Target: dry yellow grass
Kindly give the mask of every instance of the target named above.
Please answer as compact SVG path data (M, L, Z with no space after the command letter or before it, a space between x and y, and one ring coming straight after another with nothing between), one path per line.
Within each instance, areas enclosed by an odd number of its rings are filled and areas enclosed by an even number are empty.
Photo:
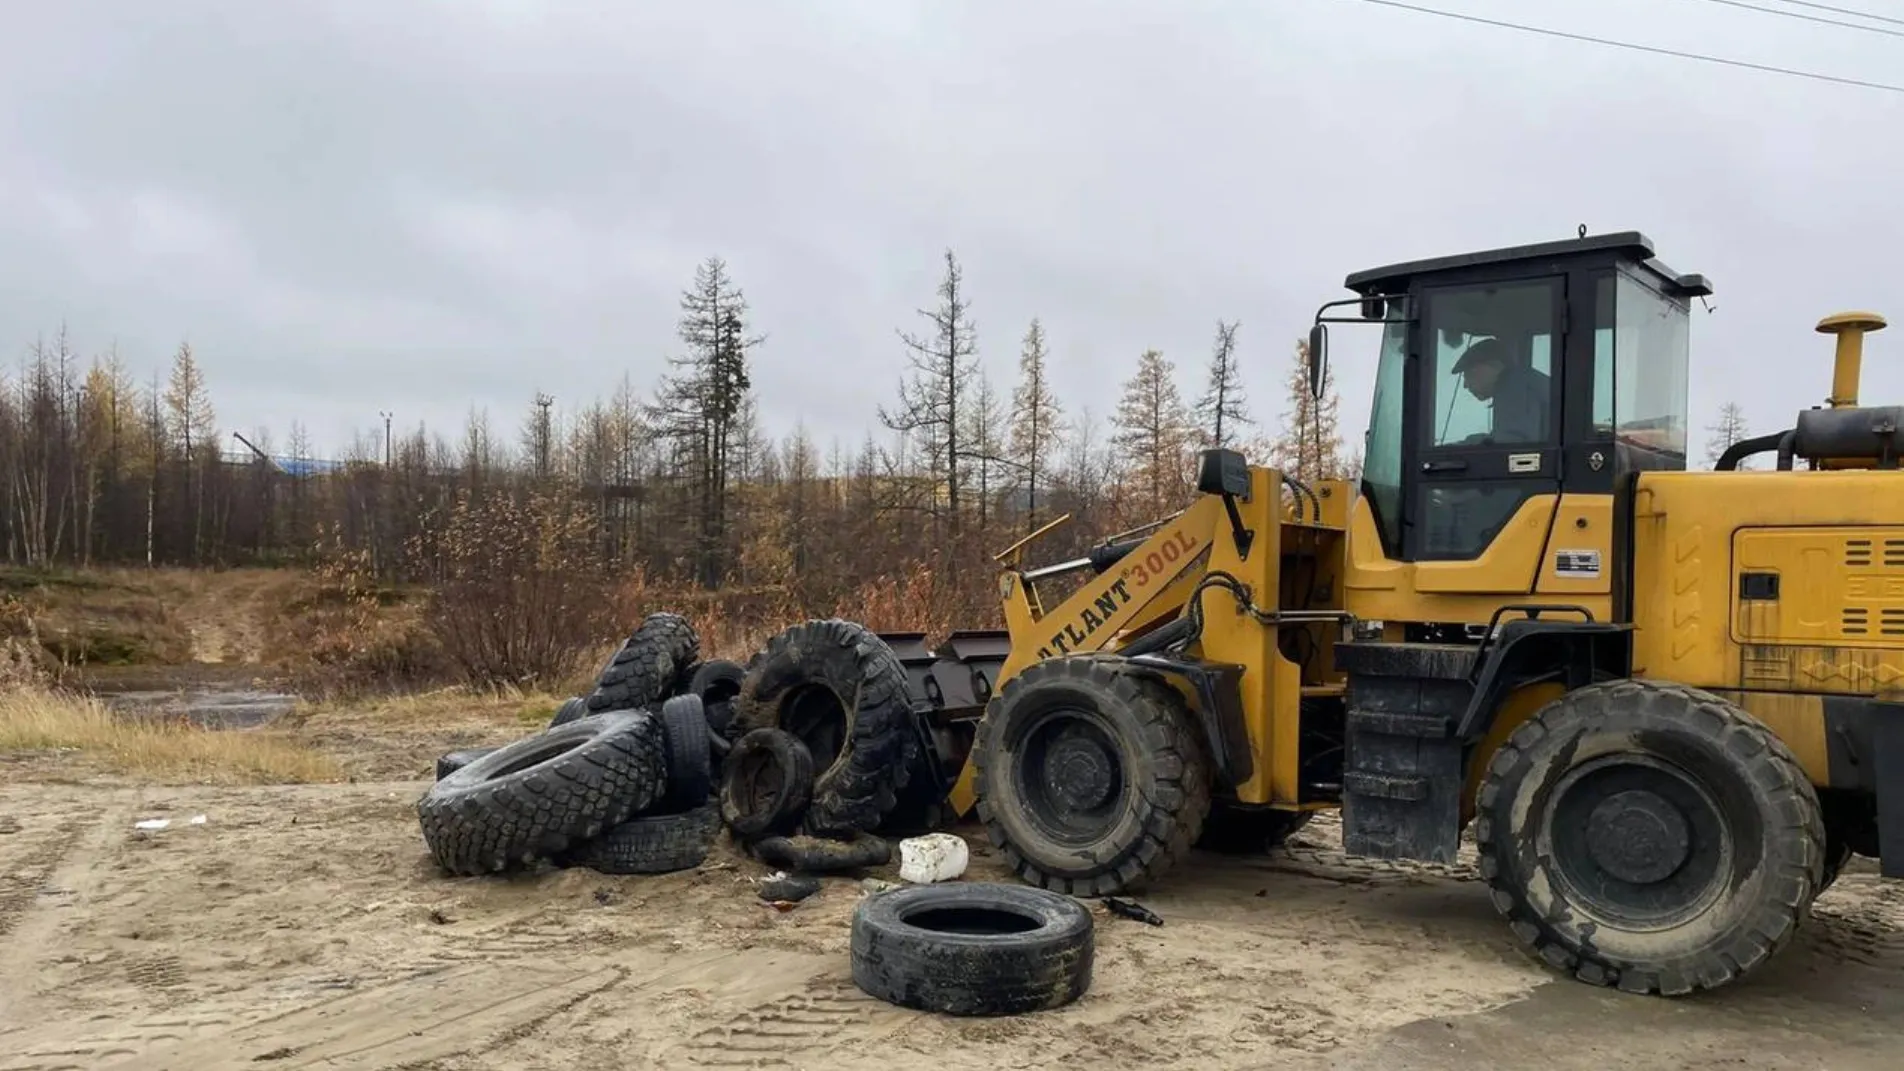
M478 691L459 686L370 698L301 703L290 719L295 724L314 728L399 729L409 731L487 727L540 726L546 724L565 697L508 688Z
M211 730L180 722L122 718L92 697L27 686L0 691L0 753L76 751L106 769L159 783L228 783L261 784L341 781L343 772L332 759L271 730Z

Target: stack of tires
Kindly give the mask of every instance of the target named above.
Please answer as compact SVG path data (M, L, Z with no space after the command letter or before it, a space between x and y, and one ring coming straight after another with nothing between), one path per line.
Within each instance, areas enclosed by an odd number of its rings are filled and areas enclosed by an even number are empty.
M815 619L792 627L773 637L750 661L731 703L731 717L721 732L729 743L722 771L720 806L724 822L742 844L780 866L788 855L783 839L805 834L810 838L863 846L848 850L822 844L801 849L814 857L814 869L874 865L885 860L884 846L875 836L895 817L903 792L928 756L921 724L908 696L905 669L893 650L865 626L839 619Z
M603 667L590 693L565 701L544 732L496 749L451 752L437 761L437 783L417 804L425 839L438 863L454 874L482 874L544 862L614 873L653 873L699 866L724 824L742 846L779 866L811 856L816 869L884 863L884 844L875 836L895 817L904 790L928 757L924 734L908 699L904 667L888 644L859 624L838 619L808 620L773 637L746 665L700 658L700 636L678 613L650 614Z
M605 666L590 694L565 701L545 731L499 748L451 752L437 760L437 781L416 805L424 838L437 863L453 874L475 875L546 863L614 874L661 873L700 866L720 832L719 808L712 798L715 772L727 742L723 734L742 675L740 665L699 659L699 636L682 616L660 612L647 617Z

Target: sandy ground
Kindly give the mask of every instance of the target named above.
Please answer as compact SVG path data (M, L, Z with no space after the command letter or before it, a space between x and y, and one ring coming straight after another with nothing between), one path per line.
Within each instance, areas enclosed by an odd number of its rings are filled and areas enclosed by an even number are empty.
M1199 856L1143 901L1167 921L1161 929L1099 913L1096 982L1083 1000L1065 1009L1005 1020L961 1020L910 1013L866 998L851 986L847 961L849 917L862 892L856 879L832 879L819 896L784 914L758 902L753 883L765 869L722 848L699 871L640 879L555 871L509 878L446 879L429 862L411 810L422 781L274 788L168 788L43 782L0 787L0 1071L72 1069L382 1068L477 1069L710 1067L880 1069L1045 1068L1468 1067L1893 1068L1904 1019L1904 886L1882 884L1862 859L1820 903L1807 933L1769 971L1723 992L1680 1001L1624 996L1558 978L1521 954L1464 866L1438 872L1349 862L1332 849L1333 823L1314 824L1287 855L1247 860ZM968 879L1000 876L994 858L980 850ZM170 817L169 829L140 832L137 820Z

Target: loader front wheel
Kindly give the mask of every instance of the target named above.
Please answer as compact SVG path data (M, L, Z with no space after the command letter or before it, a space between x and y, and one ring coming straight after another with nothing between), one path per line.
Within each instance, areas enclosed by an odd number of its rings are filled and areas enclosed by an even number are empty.
M1703 691L1658 681L1616 680L1569 691L1519 727L1496 752L1479 786L1475 830L1481 875L1514 932L1544 961L1587 982L1639 993L1678 995L1723 985L1749 973L1791 940L1824 876L1826 838L1819 800L1791 751L1763 725L1732 704Z
M1166 871L1198 838L1210 806L1210 775L1196 728L1181 697L1168 686L1114 657L1059 657L1032 666L1007 683L981 719L972 756L976 777L977 813L1013 870L1028 883L1076 896L1105 896L1136 888Z

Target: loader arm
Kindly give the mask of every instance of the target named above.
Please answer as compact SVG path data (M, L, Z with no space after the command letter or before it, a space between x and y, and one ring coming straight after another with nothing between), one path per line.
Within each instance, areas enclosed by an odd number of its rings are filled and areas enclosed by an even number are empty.
M1038 570L1006 569L1000 582L1006 628L1011 638L1011 653L998 674L999 685L1033 663L1050 657L1109 650L1182 613L1224 514L1221 498L1204 495L1053 608L1043 611L1038 595L1037 582L1090 566L1076 562Z
M1095 566L1088 558L1054 567L1026 570L1010 565L1001 573L1000 586L1010 650L992 685L993 691L1032 664L1051 657L1113 650L1181 615L1196 586L1220 525L1228 524L1223 498L1205 495L1105 566L1102 572L1050 610L1042 609L1037 582ZM975 801L972 766L964 763L949 795L955 813L968 814Z

